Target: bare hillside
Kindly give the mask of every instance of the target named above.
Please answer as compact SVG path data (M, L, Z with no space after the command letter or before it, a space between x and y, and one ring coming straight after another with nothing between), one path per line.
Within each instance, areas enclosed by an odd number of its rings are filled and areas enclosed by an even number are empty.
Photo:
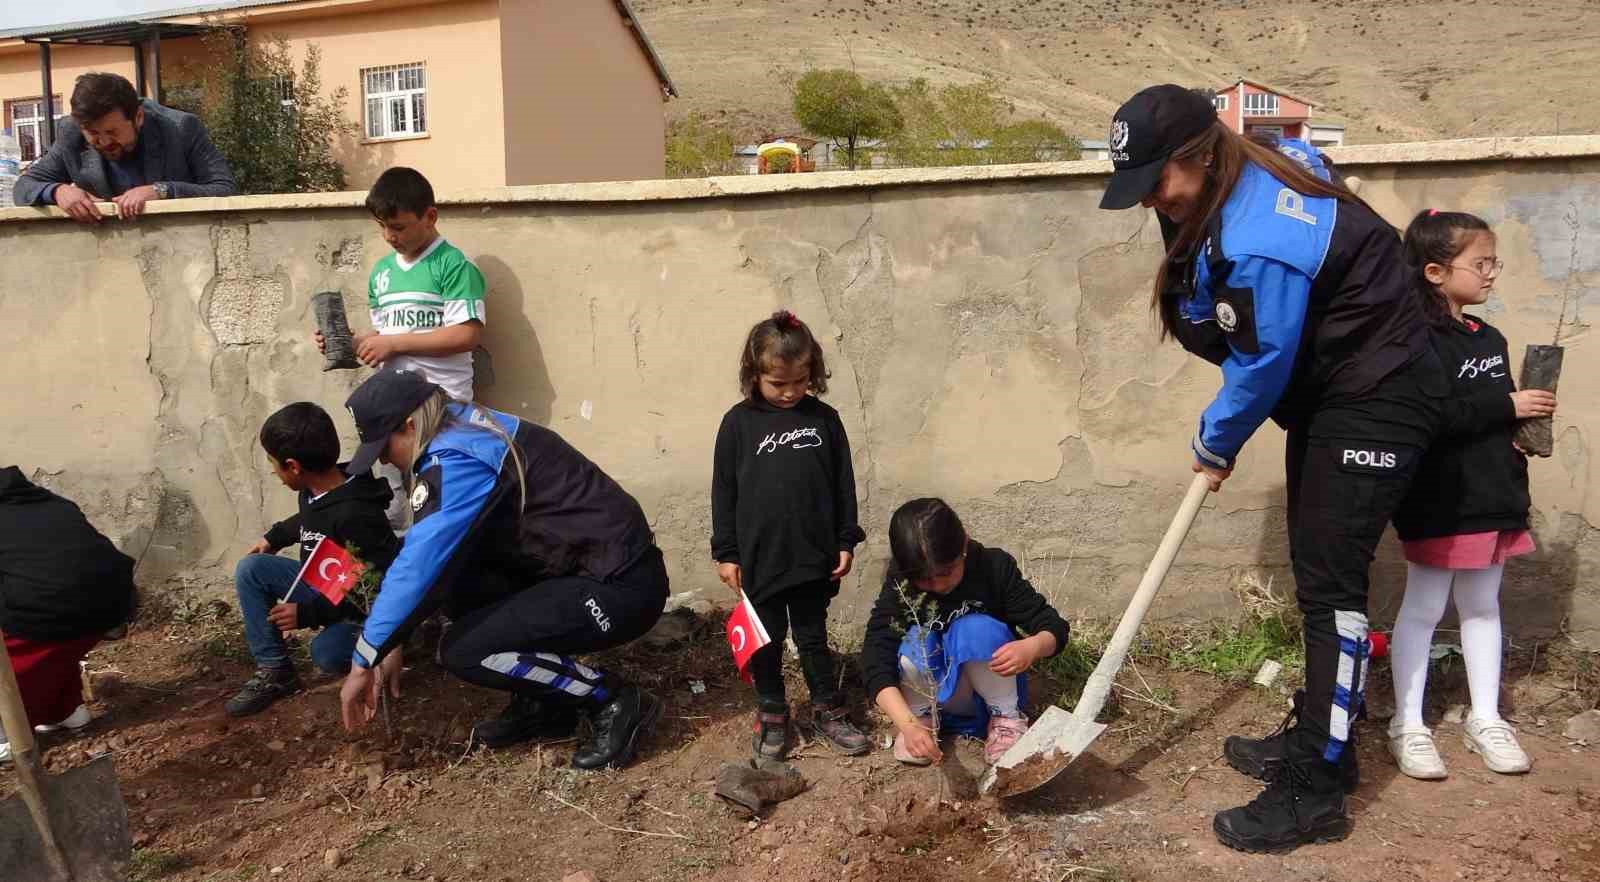
M1047 117L1084 138L1100 138L1117 103L1142 86L1165 81L1220 87L1246 75L1318 104L1317 119L1346 123L1352 142L1600 131L1600 89L1594 73L1600 54L1600 2L1589 0L1375 2L1371 0L1201 0L1190 2L1151 0L773 0L634 0L637 9L684 97L668 105L673 118L698 109L724 118L744 137L794 129L781 69L852 65L865 76L894 80L924 77L937 83L995 77L1022 113Z

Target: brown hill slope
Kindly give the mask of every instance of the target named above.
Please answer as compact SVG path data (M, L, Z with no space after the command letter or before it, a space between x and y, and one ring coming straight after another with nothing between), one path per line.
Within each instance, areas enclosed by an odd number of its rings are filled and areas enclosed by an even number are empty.
M1045 116L1083 138L1100 138L1116 103L1146 84L1164 81L1219 87L1246 75L1318 103L1317 119L1345 123L1352 142L1600 131L1600 87L1594 73L1600 58L1600 3L1595 0L1536 0L1518 3L1477 0L1268 2L1264 0L1094 0L1078 3L1061 0L634 0L637 9L684 96L668 105L671 118L699 109L724 118L743 137L794 129L787 91L777 69L801 70L813 66L854 66L865 76L894 80L923 76L934 82L967 82L993 75L1023 114Z

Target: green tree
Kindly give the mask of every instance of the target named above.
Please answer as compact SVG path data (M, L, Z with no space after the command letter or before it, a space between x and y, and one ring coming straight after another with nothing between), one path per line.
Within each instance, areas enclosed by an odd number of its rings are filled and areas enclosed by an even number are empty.
M685 117L674 121L668 126L666 138L666 171L669 178L691 178L737 174L739 170L734 154L735 144L732 134L717 125L698 110Z
M793 111L797 120L806 131L829 140L849 169L856 169L863 159L862 141L892 137L904 123L889 87L866 81L853 71L835 68L808 71L793 84Z
M1081 145L1055 125L1039 118L1012 122L1016 108L999 93L999 84L992 79L965 85L947 85L936 90L924 79L915 79L895 89L893 95L905 123L899 132L889 140L888 147L897 164L907 167L973 165L1076 159L1080 154Z
M324 95L320 79L320 48L310 43L297 71L283 37L253 42L241 28L216 27L204 37L201 61L185 66L173 83L164 90L171 105L193 112L203 120L214 143L229 161L242 193L267 193L336 191L344 188L344 170L333 154L335 138L355 132L343 114L349 91L344 86Z

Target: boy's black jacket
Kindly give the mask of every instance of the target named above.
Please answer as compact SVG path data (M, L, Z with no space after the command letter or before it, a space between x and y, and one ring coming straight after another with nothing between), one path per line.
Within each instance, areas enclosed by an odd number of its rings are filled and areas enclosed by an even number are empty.
M1424 454L1405 500L1393 519L1398 536L1406 541L1465 534L1528 529L1530 504L1527 458L1512 446L1516 422L1504 421L1473 435L1447 437L1437 440ZM1462 398L1517 391L1511 377L1507 341L1499 331L1475 317L1467 316L1479 326L1475 331L1458 320L1432 330L1431 340L1452 381L1451 395Z
M299 493L299 513L271 527L264 537L274 552L298 543L302 562L310 556L319 540L325 536L354 553L370 567L385 571L399 551L401 543L389 523L386 513L394 494L386 481L376 478L370 472L349 478L345 483L314 500L306 490ZM339 615L324 619L313 605L301 604L297 612L299 627L318 627L338 621L362 618L361 611L347 598L338 608Z
M837 410L810 395L792 408L779 408L759 399L741 401L725 414L716 437L712 487L712 550L715 561L740 564L744 593L758 605L788 587L809 582L824 582L837 594L838 582L827 582L838 565L839 552L852 551L866 536L858 522L858 507L848 438Z
M89 523L76 504L32 483L14 466L0 469L0 627L9 636L39 641L74 640L109 631L128 620L134 608L133 560L121 552Z
M953 614L984 613L1030 636L1045 630L1056 636L1056 655L1068 645L1069 625L1022 574L1015 559L1007 552L968 541L965 574L961 582L947 594L937 595L906 585L905 594L913 600L929 598L932 613L940 623L948 623ZM914 624L908 608L891 580L886 580L867 622L861 657L867 697L871 701L884 688L900 683L898 650L905 631Z

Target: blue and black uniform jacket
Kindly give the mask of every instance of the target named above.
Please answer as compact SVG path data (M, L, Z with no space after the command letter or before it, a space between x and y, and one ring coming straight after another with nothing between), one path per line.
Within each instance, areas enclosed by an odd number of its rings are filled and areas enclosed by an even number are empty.
M653 545L653 536L639 503L605 473L553 431L504 413L457 402L448 405L453 421L437 434L417 461L410 501L414 520L399 554L389 567L354 652L353 663L365 667L375 664L433 612L445 605L454 616L498 601L542 579L574 575L606 582L638 561ZM472 423L490 419L515 442L524 464L523 481L519 484L511 448L496 434Z

